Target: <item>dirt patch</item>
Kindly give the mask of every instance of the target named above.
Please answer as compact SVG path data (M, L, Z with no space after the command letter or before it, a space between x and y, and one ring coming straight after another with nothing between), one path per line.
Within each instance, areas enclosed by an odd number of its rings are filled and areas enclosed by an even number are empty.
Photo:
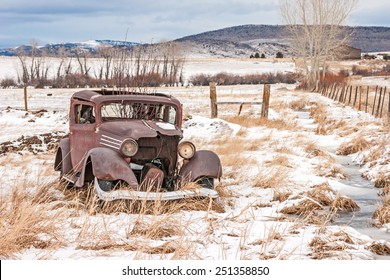
M15 153L23 151L27 151L35 154L54 151L58 144L60 140L66 136L66 132L54 132L50 133L46 133L38 135L32 136L25 136L23 135L16 140L12 141L7 141L0 144L0 156L8 153Z

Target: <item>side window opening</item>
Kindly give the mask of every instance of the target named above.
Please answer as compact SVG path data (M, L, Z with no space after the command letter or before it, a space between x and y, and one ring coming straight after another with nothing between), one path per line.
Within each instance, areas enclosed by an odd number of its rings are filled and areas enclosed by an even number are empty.
M75 107L76 112L75 117L75 123L78 124L90 124L95 123L95 113L93 107L93 106L81 104L77 104Z

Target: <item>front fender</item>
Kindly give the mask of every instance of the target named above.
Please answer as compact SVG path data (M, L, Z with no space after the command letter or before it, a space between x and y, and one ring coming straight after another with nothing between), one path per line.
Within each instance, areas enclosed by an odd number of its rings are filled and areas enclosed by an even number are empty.
M69 138L64 138L60 140L57 149L54 164L54 170L57 171L62 170L62 174L68 174L72 169L71 157L70 150L70 143Z
M79 179L76 181L75 186L80 187L84 186L85 181L92 180L94 176L99 179L108 180L122 180L126 182L129 186L136 190L140 187L135 176L128 163L116 152L107 148L98 147L92 149L86 154L81 173Z
M196 152L193 158L191 158L188 162L184 164L179 173L179 175L182 181L187 181L192 182L202 177L217 178L219 179L222 175L222 168L220 160L218 156L214 152L205 150L201 150Z

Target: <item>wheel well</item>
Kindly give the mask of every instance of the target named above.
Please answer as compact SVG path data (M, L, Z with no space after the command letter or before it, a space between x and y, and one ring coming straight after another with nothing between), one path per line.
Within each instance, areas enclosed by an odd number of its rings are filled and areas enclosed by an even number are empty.
M62 168L62 152L61 148L58 148L56 153L54 165L54 170L56 171L60 171Z
M93 170L93 166L91 158L92 157L88 157L85 167L84 178L85 181L92 181L94 178Z

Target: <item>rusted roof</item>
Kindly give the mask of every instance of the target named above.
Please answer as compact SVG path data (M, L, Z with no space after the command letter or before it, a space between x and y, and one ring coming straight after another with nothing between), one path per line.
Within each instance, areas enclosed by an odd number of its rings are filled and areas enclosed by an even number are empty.
M100 103L108 101L127 100L138 102L144 101L154 103L163 103L175 105L180 108L181 103L175 97L160 93L140 93L124 91L117 91L95 90L83 90L73 94L72 98L75 99L96 103Z

